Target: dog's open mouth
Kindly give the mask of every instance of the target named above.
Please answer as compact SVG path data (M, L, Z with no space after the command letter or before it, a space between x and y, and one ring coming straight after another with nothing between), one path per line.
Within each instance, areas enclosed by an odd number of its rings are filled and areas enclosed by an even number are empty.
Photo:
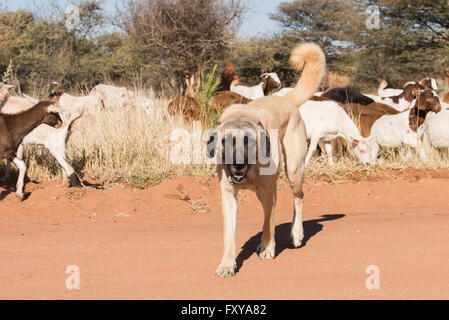
M241 184L245 182L246 178L246 176L244 174L240 173L232 173L230 174L231 180L234 184Z

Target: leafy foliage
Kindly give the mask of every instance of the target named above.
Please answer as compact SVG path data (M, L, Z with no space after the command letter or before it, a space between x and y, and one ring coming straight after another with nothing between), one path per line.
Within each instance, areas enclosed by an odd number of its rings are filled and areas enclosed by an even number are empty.
M217 64L216 72L220 73L227 60L231 60L242 82L252 85L260 83L262 73L277 72L285 86L291 86L299 76L291 69L288 61L291 50L299 41L316 41L323 47L326 53L328 71L349 76L353 85L365 90L376 88L380 79L386 79L392 86L398 86L409 80L430 76L443 77L443 70L449 68L449 2L445 0L428 1L424 0L299 0L282 3L272 17L282 28L280 32L262 37L243 39L236 37L236 32L245 11L245 0L125 0L115 19L109 18L103 9L101 0L77 0L76 4L80 9L80 22L73 31L66 28L64 9L43 4L49 12L43 13L20 10L9 12L0 5L0 74L8 73L8 83L19 85L21 91L37 96L43 96L52 80L62 82L66 88L76 91L87 91L100 82L130 86L138 80L145 87L152 87L157 92L173 95L181 87L185 86L186 77L205 78L201 72ZM364 23L368 17L366 9L370 4L380 7L380 29L369 30ZM204 92L201 98L207 100L211 92ZM201 92L210 89L202 87Z
M217 72L218 65L215 65L210 71L204 70L201 73L201 86L199 91L196 97L203 110L205 122L208 128L214 127L218 121L219 115L219 111L218 113L214 110L212 106L213 98L216 92L220 85L221 80L220 76Z

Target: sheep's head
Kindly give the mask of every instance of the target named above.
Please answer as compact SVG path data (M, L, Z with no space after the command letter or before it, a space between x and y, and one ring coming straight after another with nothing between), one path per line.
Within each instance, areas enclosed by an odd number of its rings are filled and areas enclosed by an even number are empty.
M65 91L63 87L60 83L56 82L52 82L50 85L48 100L55 101L59 101L59 99L61 96Z
M377 144L371 143L370 139L369 138L367 139L362 138L358 139L353 139L352 144L353 150L354 148L354 153L361 163L365 164L372 165L376 163L377 154L379 149Z
M279 90L280 90L282 85L280 80L276 73L267 73L262 75L263 81L263 86L262 86L264 93L266 96L271 94Z
M424 90L420 92L420 93L413 107L410 112L409 119L409 127L413 132L417 132L419 128L423 125L429 112L433 112L437 113L437 112L441 111L441 104L439 99L437 95L434 91L430 90Z
M435 78L426 78L422 80L421 79L420 83L425 89L437 91L438 90L438 86Z
M411 102L417 98L421 90L425 89L422 85L417 82L413 82L415 81L407 83L404 87L404 90L402 94L398 97L403 98L409 102Z
M437 112L441 111L441 106L440 101L437 94L432 90L424 90L422 91L421 91L417 99L416 104L417 108L420 110L437 113Z

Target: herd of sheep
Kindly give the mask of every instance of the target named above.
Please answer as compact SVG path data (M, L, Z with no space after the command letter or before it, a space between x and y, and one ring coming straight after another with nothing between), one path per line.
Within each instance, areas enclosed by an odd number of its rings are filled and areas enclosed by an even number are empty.
M381 147L396 147L402 145L418 148L420 140L427 139L435 148L444 148L449 147L449 108L447 97L443 98L439 97L437 83L434 78L426 78L419 81L413 81L407 82L402 89L393 89L387 88L387 83L382 81L378 90L378 95L363 94L352 88L331 88L323 92L318 92L300 107L299 111L305 123L307 133L307 137L310 142L306 163L308 163L318 146L327 155L329 163L333 164L333 152L336 147L347 146L352 147L357 158L364 164L375 164ZM247 86L241 83L236 73L227 79L228 87L217 94L213 101L214 109L223 109L234 103L244 104L267 95L284 96L294 88L283 88L277 73L267 73L262 76L262 80L257 86ZM190 121L194 117L196 108L191 104L173 105L180 100L174 100L171 105L188 111Z
M152 113L155 104L151 99L138 95L133 91L123 88L100 84L95 87L89 95L80 97L66 94L59 83L53 82L50 87L50 91L42 102L27 95L19 96L11 96L9 90L13 87L9 85L0 85L0 159L8 160L5 174L0 180L7 181L10 177L10 163L13 162L19 169L16 195L23 200L23 188L26 166L22 159L23 153L23 145L34 144L45 146L62 167L64 180L69 179L71 187L82 186L81 181L67 159L66 152L68 139L74 122L86 113L109 106L127 107L132 106L143 107L148 114ZM61 121L58 125L53 125L44 119L28 117L43 104L51 107L49 114L56 113ZM21 128L27 128L22 133Z
M420 140L426 139L436 148L449 148L449 101L437 95L437 82L432 78L427 78L420 81L410 81L400 89L388 89L385 80L379 85L378 95L363 94L351 88L331 88L323 92L318 92L300 107L299 112L306 125L307 137L310 143L306 161L307 164L318 147L327 155L329 163L333 164L333 153L337 146L352 147L357 158L364 164L375 164L381 147L393 147L405 145L418 149ZM150 115L154 110L154 101L130 90L103 84L98 85L86 96L79 97L66 94L59 83L52 83L48 96L42 101L26 96L12 96L9 92L11 86L1 84L0 90L0 158L8 160L5 175L0 179L4 181L9 179L11 161L19 168L19 175L16 195L23 199L23 183L26 167L22 157L24 144L38 144L46 147L62 167L64 179L69 179L71 186L81 186L80 179L68 161L66 155L67 143L73 123L85 113L111 105L126 107L133 106L142 107ZM257 86L247 86L241 83L235 71L230 77L223 72L221 90L214 95L211 112L218 112L235 103L244 105L251 101L267 95L284 96L294 88L283 88L277 73L267 73L262 75L262 80ZM201 114L204 110L195 97L183 97L173 100L166 109L171 114L181 114L190 121L199 120Z

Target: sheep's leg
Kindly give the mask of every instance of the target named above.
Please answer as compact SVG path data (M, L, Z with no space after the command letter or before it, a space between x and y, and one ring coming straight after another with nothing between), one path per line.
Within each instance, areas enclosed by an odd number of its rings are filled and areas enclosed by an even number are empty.
M47 147L52 154L56 159L63 169L63 181L65 181L68 177L70 180L70 187L81 187L82 185L79 179L74 170L67 161L66 156L66 150L65 143L58 145L52 143L47 146Z
M325 149L328 159L330 165L334 165L333 156L333 150L332 143L328 142L326 142L325 145Z
M0 180L1 182L5 182L9 180L10 179L11 169L11 161L9 160L7 160L7 164L5 169L5 173L3 177ZM21 144L18 149L15 157L21 160L23 159L23 148L24 150L23 144Z
M305 164L308 165L313 154L317 147L319 141L319 137L317 136L312 136L311 141L309 148L309 149L308 153L306 157Z
M23 193L24 181L26 170L26 166L23 160L19 159L18 157L13 157L12 162L18 167L19 171L19 176L17 181L16 190L16 195L19 199L23 200Z
M7 182L9 179L10 178L11 162L8 160L6 165L5 172L4 176L1 179L0 177L0 182Z

